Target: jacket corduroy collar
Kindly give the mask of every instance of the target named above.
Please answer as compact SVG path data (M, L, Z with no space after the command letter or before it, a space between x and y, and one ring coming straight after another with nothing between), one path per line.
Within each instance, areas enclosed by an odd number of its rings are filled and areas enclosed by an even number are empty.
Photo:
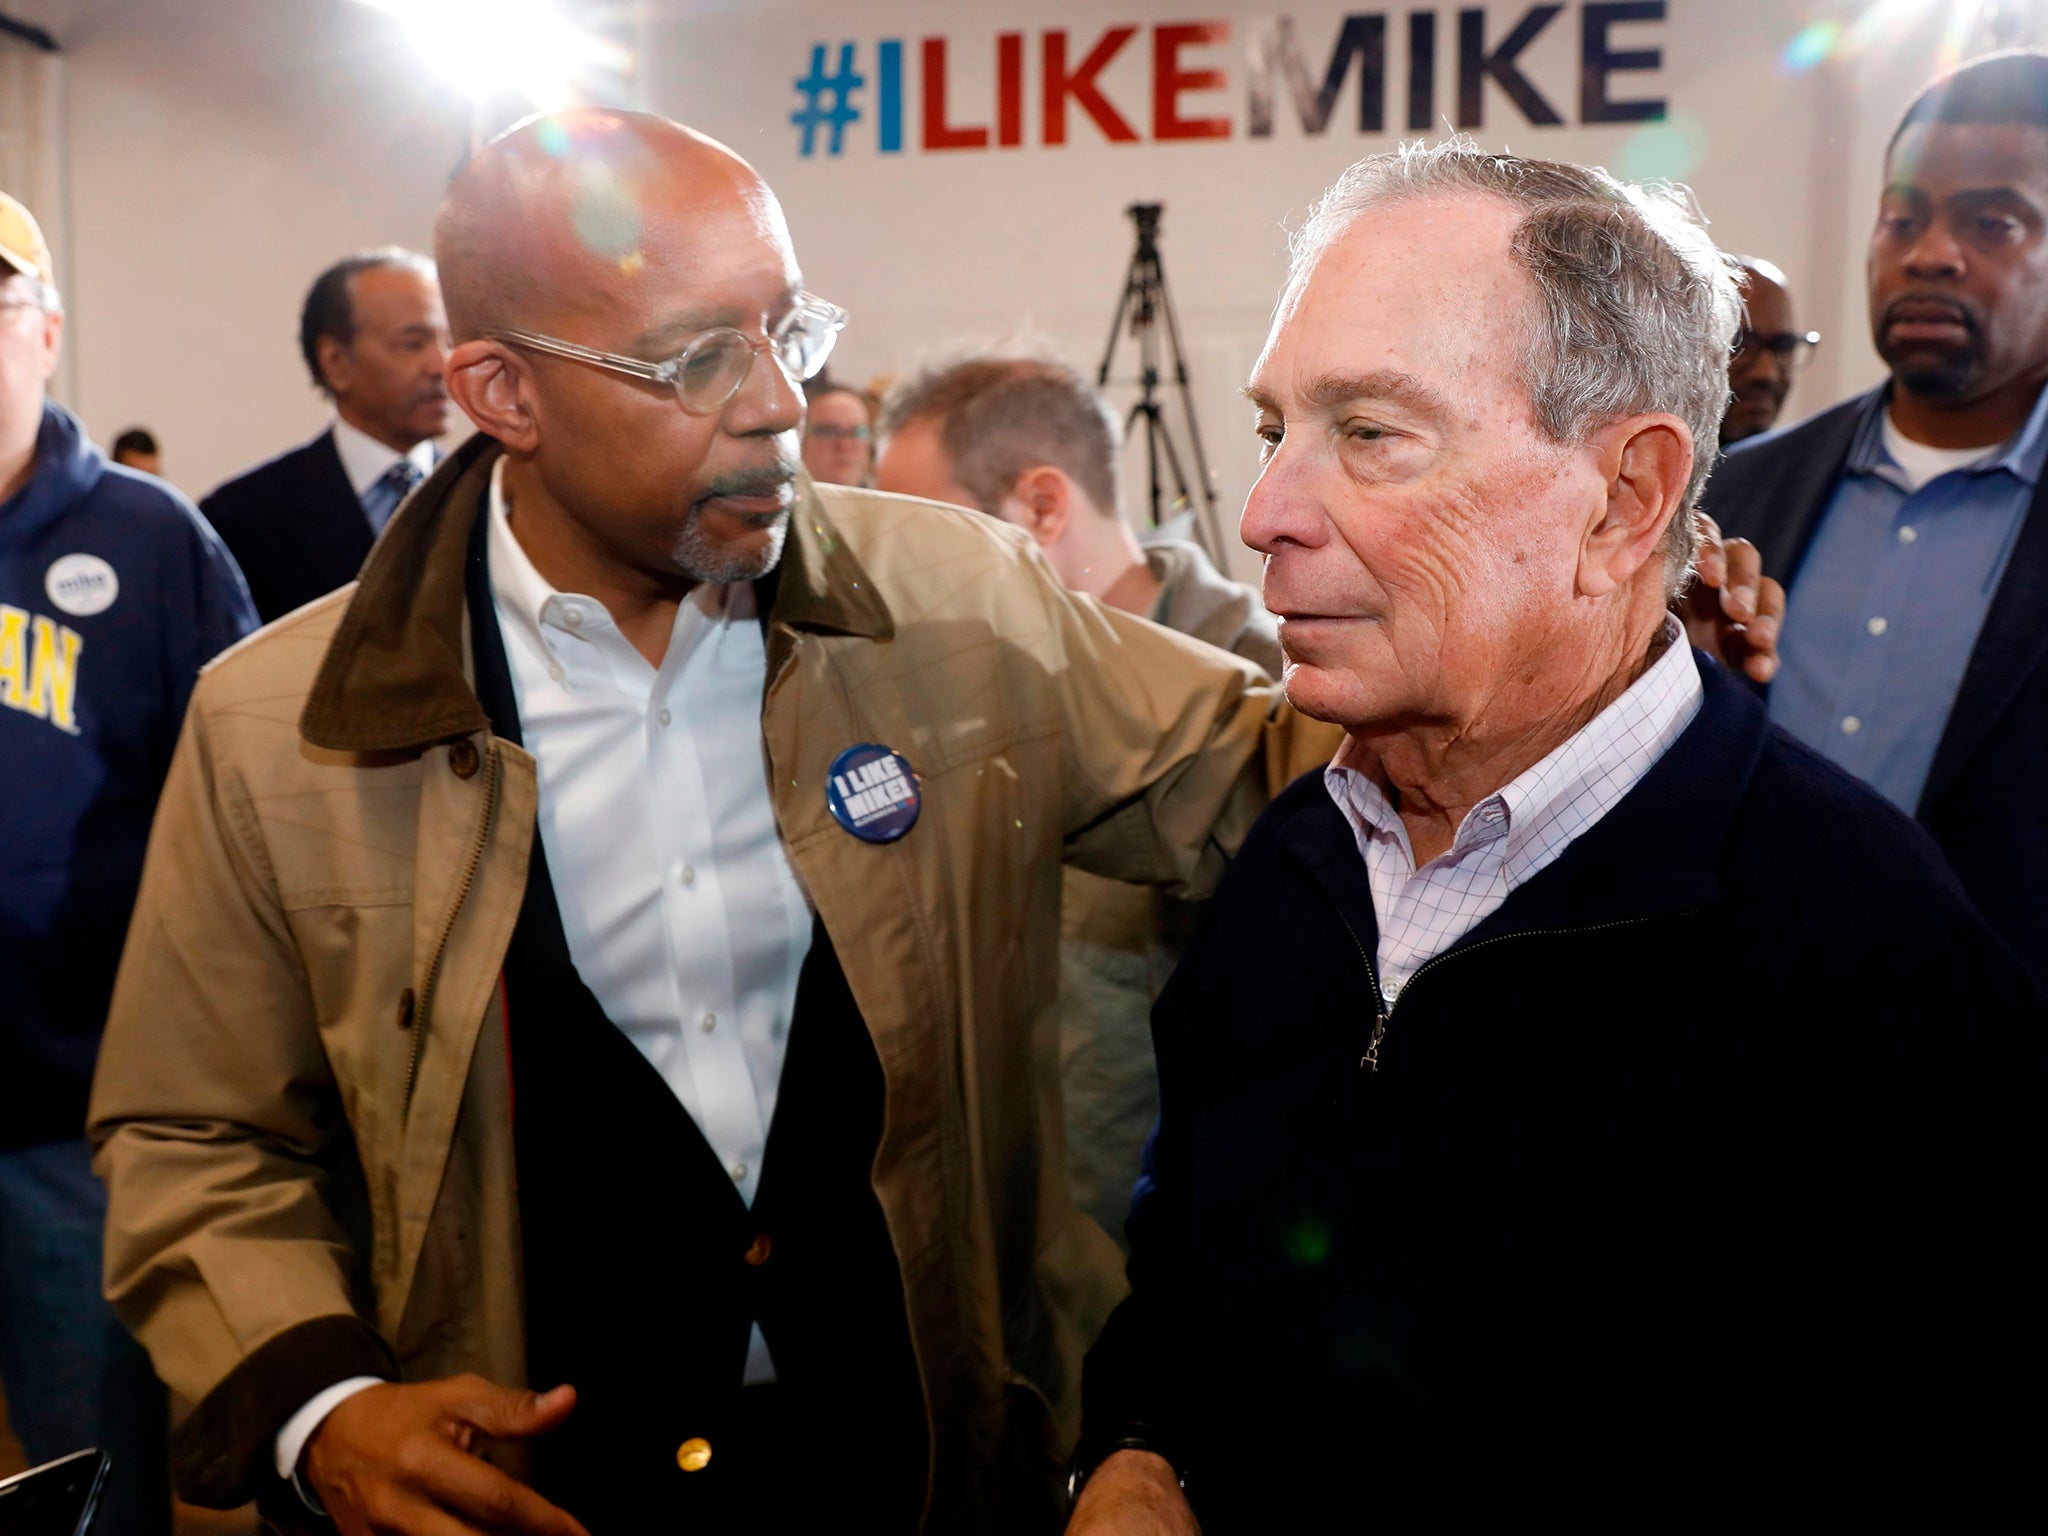
M501 447L480 433L449 456L394 517L367 560L301 713L301 736L314 747L354 753L409 752L488 729L489 721L472 684L467 652L464 571L471 527L481 508ZM867 575L834 527L809 477L802 477L774 590L769 625L887 640L893 632L892 617Z

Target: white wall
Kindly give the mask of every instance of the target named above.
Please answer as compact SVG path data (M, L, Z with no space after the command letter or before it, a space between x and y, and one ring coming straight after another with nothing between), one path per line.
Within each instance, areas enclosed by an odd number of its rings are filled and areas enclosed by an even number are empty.
M70 0L6 8L48 25L65 49L65 117L71 210L67 228L48 231L68 272L70 399L100 442L135 422L151 426L165 443L168 477L195 497L231 474L318 431L327 414L297 355L296 318L310 280L334 259L364 245L427 243L439 190L467 143L468 106L429 78L388 17L348 0Z
M1324 136L1304 138L1283 95L1272 139L1245 137L1245 42L1274 13L1291 14L1311 71L1319 73L1345 10L1388 13L1388 122L1405 121L1405 13L1438 12L1437 110L1453 105L1458 5L1449 1L1121 0L1115 6L881 0L855 5L790 0L640 0L640 98L728 140L758 164L783 197L810 283L854 312L839 370L857 378L894 373L970 344L1032 342L1093 371L1131 247L1126 202L1164 201L1166 266L1179 304L1227 524L1256 472L1238 389L1257 351L1284 266L1284 227L1349 160L1393 140L1358 136L1349 85ZM310 277L338 255L367 244L427 242L437 192L464 148L470 109L418 64L389 17L349 0L0 0L10 12L49 26L66 48L63 123L71 213L51 235L70 274L72 400L101 439L136 421L165 438L171 478L191 493L316 431L325 415L296 358L295 317ZM1885 135L1908 95L1939 67L1954 5L1934 0L1668 0L1667 20L1618 32L1617 43L1663 49L1661 71L1617 78L1615 95L1668 97L1671 124L1534 128L1489 84L1482 141L1523 152L1682 174L1696 189L1724 245L1777 259L1826 342L1791 409L1812 410L1879 377L1863 315L1861 261ZM1189 50L1186 65L1223 68L1226 87L1186 98L1185 110L1231 116L1234 136L1222 142L1110 145L1077 114L1066 147L1038 145L1038 32L1063 25L1079 54L1110 24L1209 20L1231 25L1227 45ZM948 38L953 120L990 121L995 34L1026 32L1025 147L977 152L878 154L871 119L876 39L905 39L905 137L918 135L921 38ZM793 84L816 42L855 41L871 94L841 156L798 154ZM1577 0L1522 58L1524 71L1576 120ZM1875 15L1819 68L1792 75L1779 66L1783 46L1811 20ZM1149 34L1142 31L1102 80L1106 92L1148 131ZM1498 38L1527 9L1522 0L1487 0L1489 38ZM2048 0L2027 0L2014 14L2048 41ZM1143 474L1134 460L1126 510L1137 507Z

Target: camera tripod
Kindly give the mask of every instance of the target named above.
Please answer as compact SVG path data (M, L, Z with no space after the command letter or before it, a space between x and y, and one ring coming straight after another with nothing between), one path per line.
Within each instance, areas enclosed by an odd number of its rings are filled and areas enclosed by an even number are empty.
M1143 421L1147 457L1150 524L1160 527L1166 487L1161 468L1170 479L1173 495L1164 512L1169 517L1192 505L1198 494L1196 534L1214 560L1225 559L1213 482L1202 447L1177 318L1166 285L1158 245L1162 204L1132 204L1125 210L1136 226L1136 245L1097 376L1098 387L1108 387L1118 343L1127 322L1138 347L1140 396L1126 420L1127 437ZM1196 480L1191 488L1165 420L1160 398L1162 378L1162 332L1173 383L1179 390Z

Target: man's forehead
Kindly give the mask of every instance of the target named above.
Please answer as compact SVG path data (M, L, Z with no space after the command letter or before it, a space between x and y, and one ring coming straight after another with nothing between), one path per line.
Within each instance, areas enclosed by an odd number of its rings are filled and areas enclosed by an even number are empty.
M589 113L541 123L486 151L454 187L437 235L446 278L465 332L506 324L540 329L583 325L610 345L654 343L719 325L758 325L801 282L778 203L755 171L731 152L678 126L627 114Z
M439 308L441 301L439 285L432 275L416 267L394 264L366 268L353 274L350 280L350 297L353 305L374 307Z
M1269 345L1253 380L1256 388L1269 391L1277 382L1263 378L1280 350L1295 355L1300 386L1333 372L1354 373L1388 370L1418 373L1451 369L1498 341L1518 320L1534 286L1512 256L1512 242L1522 211L1498 199L1472 194L1395 202L1361 214L1309 262L1283 298Z
M2048 127L2021 123L1956 123L1932 122L1914 124L1902 134L1890 158L1886 186L1892 190L1916 189L1936 196L1981 187L2013 186L2037 191L2048 187Z
M1741 281L1742 297L1752 328L1769 329L1764 318L1789 316L1791 312L1790 294L1783 286L1753 269L1745 268Z
M1364 266L1473 274L1490 271L1509 260L1509 246L1525 211L1499 198L1479 193L1449 192L1435 195L1404 197L1360 212L1331 239L1315 266L1353 272Z

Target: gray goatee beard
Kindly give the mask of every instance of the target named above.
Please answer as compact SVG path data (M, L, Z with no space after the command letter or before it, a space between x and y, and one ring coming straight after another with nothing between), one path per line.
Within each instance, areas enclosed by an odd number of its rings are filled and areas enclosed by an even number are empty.
M747 552L717 545L705 537L698 516L694 511L677 539L674 555L678 567L695 582L715 585L756 580L768 574L779 564L787 537L789 513L778 513L767 530L767 537L760 547Z

